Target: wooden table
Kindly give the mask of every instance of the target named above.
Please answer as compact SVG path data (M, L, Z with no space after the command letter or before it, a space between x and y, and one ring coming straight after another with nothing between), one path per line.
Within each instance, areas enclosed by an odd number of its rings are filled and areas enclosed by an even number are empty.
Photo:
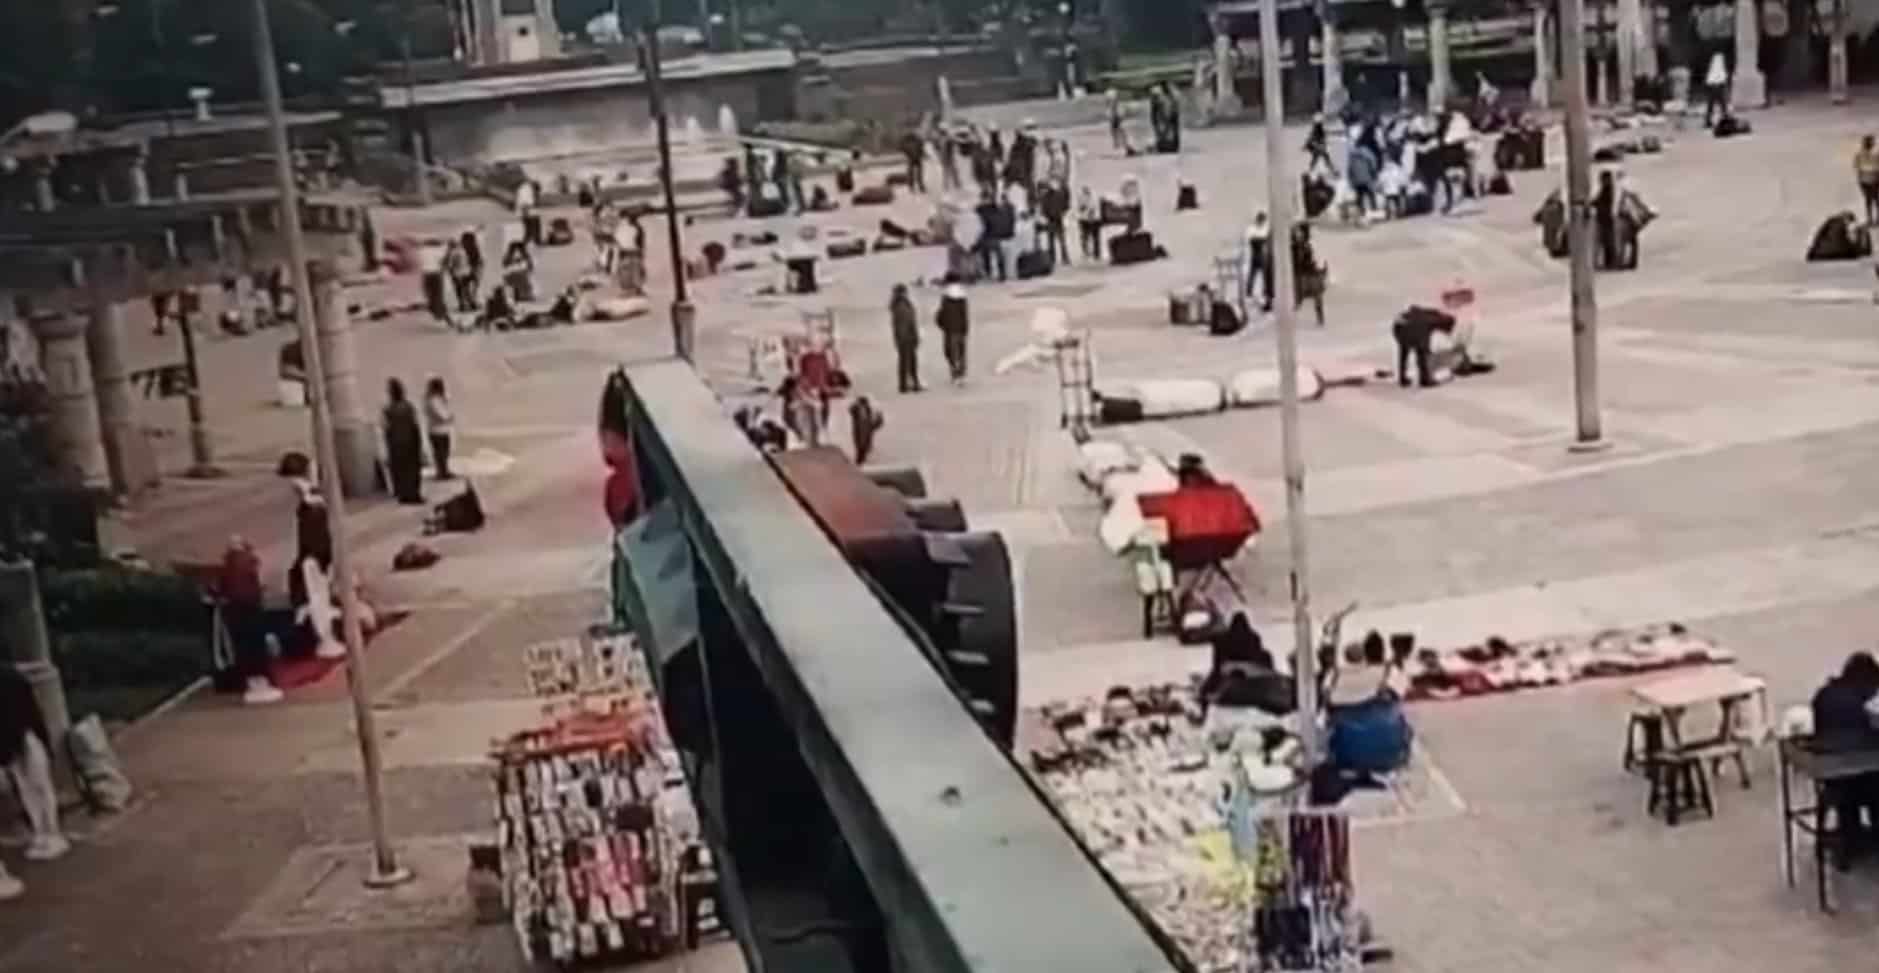
M1795 884L1793 843L1795 828L1807 831L1814 837L1818 903L1821 911L1831 913L1828 891L1825 817L1829 809L1825 793L1832 783L1879 772L1879 747L1848 750L1814 750L1811 739L1796 738L1781 741L1777 751L1780 780L1779 810L1783 829L1782 864L1787 883L1791 887ZM1813 782L1814 800L1813 806L1798 808L1793 805L1791 772L1798 772Z
M1661 718L1667 752L1718 764L1725 759L1734 759L1743 788L1751 786L1745 750L1762 742L1769 720L1765 681L1727 666L1712 666L1635 687L1630 691L1639 706L1635 714L1650 714ZM1715 705L1721 711L1714 735L1696 739L1687 739L1682 723L1684 715L1693 708ZM1676 825L1677 810L1673 801L1667 813L1668 824Z

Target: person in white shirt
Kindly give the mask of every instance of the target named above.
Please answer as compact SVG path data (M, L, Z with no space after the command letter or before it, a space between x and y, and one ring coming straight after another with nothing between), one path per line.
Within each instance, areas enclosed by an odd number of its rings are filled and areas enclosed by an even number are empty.
M525 179L517 189L515 200L515 208L523 228L523 238L529 246L542 246L540 214L537 212L539 191L533 179Z

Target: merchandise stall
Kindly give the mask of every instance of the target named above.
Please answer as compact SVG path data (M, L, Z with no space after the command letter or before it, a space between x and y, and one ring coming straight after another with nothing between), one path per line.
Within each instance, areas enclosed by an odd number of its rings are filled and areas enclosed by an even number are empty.
M529 646L524 655L532 691L544 700L544 722L493 745L498 849L507 908L525 956L567 967L654 959L695 943L699 934L717 928L711 856L699 839L697 817L641 657L631 637L601 632Z
M1304 779L1296 769L1300 747L1287 719L1248 707L1203 707L1196 684L1113 688L1105 696L1027 710L1019 738L1030 772L1078 838L1200 973L1357 969L1361 963L1359 924L1355 918L1348 821L1341 813L1303 809Z

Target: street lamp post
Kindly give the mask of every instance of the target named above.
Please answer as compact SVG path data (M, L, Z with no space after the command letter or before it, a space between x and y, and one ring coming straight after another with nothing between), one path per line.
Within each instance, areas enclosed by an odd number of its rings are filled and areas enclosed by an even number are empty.
M1273 275L1271 280L1281 397L1281 432L1290 555L1290 592L1293 611L1298 728L1307 769L1315 767L1320 754L1317 658L1310 617L1304 465L1299 431L1295 303L1295 270L1291 257L1293 188L1286 163L1282 71L1276 0L1261 0L1261 48Z
M676 202L669 135L669 124L665 107L658 43L659 5L655 3L651 23L641 28L642 62L647 76L650 108L655 124L659 164L674 285L674 298L671 315L675 355L687 361L692 361L695 335L695 309L689 300Z
M1583 0L1558 0L1565 105L1566 211L1569 252L1571 325L1576 422L1575 450L1595 450L1604 446L1598 398L1596 324L1597 312L1592 251L1589 129L1585 72L1586 54Z
M332 576L340 593L343 637L347 652L348 678L362 761L366 802L373 849L373 866L364 883L370 888L388 888L409 882L413 874L398 864L389 837L382 790L382 764L375 716L370 704L370 679L363 648L360 607L351 567L350 542L345 529L345 495L342 487L321 347L315 325L316 309L300 219L298 191L294 179L288 137L265 0L252 0L253 31L263 98L266 107L287 252L299 310L296 319L307 377L307 386L320 481L332 544Z

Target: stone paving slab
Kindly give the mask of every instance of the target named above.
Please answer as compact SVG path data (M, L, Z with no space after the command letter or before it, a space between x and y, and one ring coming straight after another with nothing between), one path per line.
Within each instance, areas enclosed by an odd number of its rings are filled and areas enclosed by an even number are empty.
M468 847L480 838L474 834L407 839L399 843L400 864L413 870L413 881L384 891L369 889L364 882L373 872L371 845L340 845L296 849L273 881L223 934L225 940L329 935L347 932L460 927L472 910L463 876L468 866Z

